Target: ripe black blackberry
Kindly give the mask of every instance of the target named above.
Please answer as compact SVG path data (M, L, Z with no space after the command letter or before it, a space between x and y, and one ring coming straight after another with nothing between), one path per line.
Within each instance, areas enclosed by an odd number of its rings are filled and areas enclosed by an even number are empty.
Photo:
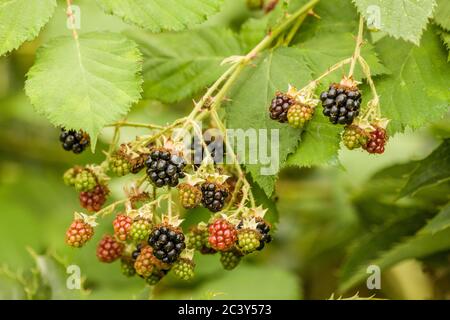
M269 234L271 229L269 224L263 220L257 223L257 229L261 234L260 243L259 248L255 249L259 251L263 249L266 243L270 243L272 240L272 236Z
M143 244L141 243L137 245L136 249L132 252L131 257L132 260L135 261L141 252L141 251Z
M81 130L80 131L70 130L66 131L63 127L60 134L59 139L62 144L63 149L67 151L71 151L76 154L83 152L89 144L90 140L89 135Z
M328 91L324 91L320 96L323 108L323 114L328 117L333 124L345 124L350 125L359 114L359 111L362 99L361 94L356 85L347 85L345 81L344 84L336 84L338 83L331 84Z
M222 210L229 195L228 188L224 185L219 184L215 182L208 181L203 183L201 187L202 195L202 202L203 206L210 210L212 212L217 212Z
M175 228L171 226L163 224L155 228L151 234L148 240L148 244L154 249L153 253L155 257L165 263L170 264L175 262L178 258L181 253L186 247L185 241L185 237L180 228Z
M280 92L276 92L276 96L273 99L269 108L270 118L279 122L282 123L288 122L288 117L287 119L288 112L291 106L295 105L296 103L295 99L289 95L285 93Z
M183 171L186 165L186 161L181 157L177 155L173 154L167 149L156 149L151 152L146 161L147 170L147 174L156 187L162 187L166 185L173 187L178 186L179 180L185 177L185 173Z

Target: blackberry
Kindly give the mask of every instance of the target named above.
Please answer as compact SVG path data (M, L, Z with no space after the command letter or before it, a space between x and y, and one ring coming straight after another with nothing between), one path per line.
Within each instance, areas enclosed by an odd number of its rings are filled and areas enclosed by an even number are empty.
M208 227L209 236L208 239L210 246L214 249L218 251L227 251L231 249L235 245L237 238L237 232L234 225L228 221L222 218L220 218L213 221Z
M89 135L81 130L80 131L70 130L66 130L62 127L59 139L62 144L63 149L67 151L71 151L76 154L83 152L90 143Z
M98 184L93 190L85 192L81 192L79 196L80 204L85 209L90 212L96 212L100 210L103 205L106 201L107 196L109 193L109 189L105 186Z
M177 277L182 280L187 280L185 281L192 279L194 276L194 271L195 265L193 261L189 259L184 258L180 258L174 265L172 270Z
M320 100L322 101L323 110L323 114L328 117L333 124L345 124L350 125L359 114L359 111L362 99L360 92L356 86L351 87L344 85L335 83L330 86L328 91L324 91L320 96Z
M67 244L73 247L82 247L87 241L91 239L94 233L93 227L87 223L82 219L75 219L70 226L66 232L66 236L65 240Z
M165 263L174 263L178 258L181 253L186 247L185 241L185 237L181 230L181 229L166 225L160 225L154 229L150 236L148 240L148 244L154 249L154 256L158 259Z
M235 249L231 249L233 250L222 252L221 251L220 261L222 265L225 270L232 270L237 267L240 262L243 255L242 253Z
M260 247L260 243L261 235L259 231L252 229L242 229L238 231L238 236L237 234L238 240L237 245L240 249L242 252L247 254L252 252L256 250Z
M147 174L150 179L156 187L162 187L166 185L173 187L178 186L179 180L185 177L185 173L183 171L186 165L186 161L181 157L177 155L173 154L168 150L164 149L156 149L151 152L146 161L147 170Z
M68 186L72 186L71 187L75 186L76 177L79 171L79 169L77 168L70 168L64 173L63 178L64 183Z
M211 254L216 253L216 250L212 249L209 243L209 233L207 228L206 227L202 228L195 226L189 232L187 238L187 246L188 248L197 250L203 254Z
M76 191L79 192L84 192L89 191L94 189L98 183L96 175L90 170L86 168L83 168L77 173L74 182L74 186Z
M276 96L272 101L269 110L270 118L279 122L284 123L288 121L288 117L287 117L290 107L296 104L295 99L291 96L285 93L280 92L276 92Z
M128 159L125 157L119 152L118 152L111 156L111 157L109 161L109 169L116 175L120 177L123 176L127 175L131 170L131 165Z
M136 220L132 223L128 233L129 238L133 241L136 242L144 241L144 240L148 239L149 233L150 235L152 225L150 220L141 218Z
M121 270L122 274L128 277L132 277L133 276L136 274L136 271L134 267L134 263L133 260L125 258L122 258L121 261Z
M133 251L131 255L131 259L134 261L136 260L141 252L142 246L143 246L142 244L138 244L136 248L137 249Z
M287 116L289 125L290 125L295 128L303 128L307 122L311 120L313 116L315 110L316 109L312 107L305 104L305 105L300 104L296 104L289 109Z
M169 269L170 267L169 265L162 262L155 257L153 248L147 245L148 246L143 246L139 254L134 263L134 267L137 273L142 276L146 277L150 276L155 269L158 270Z
M97 257L101 262L110 263L116 260L121 257L124 250L124 245L116 240L115 238L109 235L104 235L98 244L96 253Z
M375 127L374 131L370 132L370 136L366 144L362 146L364 150L371 154L380 154L384 153L385 149L385 145L388 139L388 137L387 133L385 129L381 127Z
M272 240L272 236L268 233L270 233L271 228L269 224L263 220L261 221L259 221L257 225L257 229L260 233L261 235L259 248L255 249L259 251L263 249L266 243L270 243Z
M191 185L187 183L183 183L178 186L179 192L179 198L181 203L183 207L187 209L191 209L197 207L200 203L202 199L202 193L199 187Z
M145 280L148 285L153 286L159 283L163 277L167 274L168 271L166 270L153 270L153 271L150 276L146 277Z
M203 206L210 210L212 212L217 212L222 210L229 195L228 189L225 185L221 185L214 182L208 181L203 183L201 187L202 195L202 202Z
M346 126L342 135L342 139L343 143L349 150L353 150L354 149L359 148L367 143L369 136L363 129L355 125L349 125L351 126Z

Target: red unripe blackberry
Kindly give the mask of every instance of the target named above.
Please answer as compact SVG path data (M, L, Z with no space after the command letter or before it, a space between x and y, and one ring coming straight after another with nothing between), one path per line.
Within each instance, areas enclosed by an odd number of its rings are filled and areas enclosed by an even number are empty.
M87 241L91 239L94 233L94 230L92 226L81 219L75 219L72 223L68 229L66 235L65 242L69 245L73 247L82 247Z
M288 121L288 112L291 106L295 105L296 103L295 99L289 95L281 92L276 92L276 95L271 102L269 110L269 114L271 119L279 122L284 123Z
M100 210L103 205L106 201L107 195L109 194L109 190L106 186L98 184L93 190L85 192L81 192L79 196L80 204L85 209L90 212L96 212Z
M156 187L161 187L166 186L174 187L178 185L180 179L185 177L184 169L186 165L186 161L181 157L177 155L173 154L167 149L156 149L151 152L146 161L147 170L147 174L150 179Z
M363 149L372 154L380 154L384 153L385 149L385 145L388 139L387 133L385 129L380 127L375 127L374 131L370 132L370 136L366 144L364 146L363 144Z
M120 241L124 241L127 239L128 233L130 229L133 222L132 218L128 216L123 214L120 214L116 216L116 217L113 221L114 234Z
M115 238L109 235L105 235L98 244L96 253L97 257L101 262L110 263L116 260L121 257L124 249L124 245L116 240Z
M340 84L335 83L330 85L329 90L323 92L320 96L323 107L323 114L328 117L333 124L346 124L350 125L359 114L359 111L362 99L361 94L357 87L350 87Z
M211 181L206 181L208 182L203 183L201 187L202 195L202 203L204 207L208 209L212 212L217 212L222 210L229 195L228 188L224 185L219 184Z
M90 143L90 139L88 134L80 130L81 131L70 130L66 131L65 129L61 129L61 133L60 134L59 139L62 144L63 149L67 151L71 151L76 154L83 152Z
M233 224L224 219L221 218L216 220L208 226L209 236L208 240L211 247L218 251L228 251L236 243L237 237L237 232Z
M169 225L163 224L156 227L152 232L148 240L148 244L154 249L154 253L155 257L165 263L169 264L173 263L178 259L180 254L186 247L185 241L185 237L180 228L176 228Z

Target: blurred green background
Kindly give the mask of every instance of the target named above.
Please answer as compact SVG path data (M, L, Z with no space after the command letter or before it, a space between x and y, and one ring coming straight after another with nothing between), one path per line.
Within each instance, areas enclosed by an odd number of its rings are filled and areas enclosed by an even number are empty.
M22 46L19 50L0 60L0 298L148 299L200 298L209 299L328 299L331 295L349 297L359 292L359 296L395 299L417 299L450 298L449 246L425 250L400 251L407 254L383 268L381 290L367 290L364 279L352 282L351 276L374 259L411 239L449 200L448 179L443 179L397 202L397 195L421 159L426 157L441 144L442 140L450 137L450 127L448 119L417 132L408 131L391 138L384 155L376 156L343 150L331 165L321 168L283 169L276 187L276 200L280 221L274 235L275 241L259 254L249 257L234 271L223 271L218 256L196 256L196 277L190 283L183 283L169 276L154 288L146 287L139 278L124 278L117 263L107 264L98 263L95 256L95 246L103 232L111 232L110 218L102 222L93 239L81 250L69 249L64 242L64 232L71 221L73 211L80 210L77 195L61 181L63 171L75 164L88 164L102 159L99 151L96 156L89 152L76 156L63 151L58 141L58 130L34 112L23 91L24 76L33 63L36 48L51 37L68 34L65 24L65 8L62 1L55 14L38 39ZM133 108L129 118L164 124L188 113L190 101L169 107L153 101L143 101ZM131 28L117 18L104 15L91 0L79 1L83 8L83 32L98 30L120 31ZM249 14L243 2L229 3L223 13L213 18L208 24L239 25ZM83 292L65 289L66 275L64 265L78 264L85 280ZM114 198L121 198L123 179L115 179L111 187ZM97 151L104 149L112 134L106 130L101 136ZM137 129L125 129L122 140L133 138L141 132Z

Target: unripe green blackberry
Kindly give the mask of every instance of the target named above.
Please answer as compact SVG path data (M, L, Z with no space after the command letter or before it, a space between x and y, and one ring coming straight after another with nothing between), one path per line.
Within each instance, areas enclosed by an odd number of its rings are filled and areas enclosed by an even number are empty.
M222 265L225 270L232 270L237 267L240 262L243 255L238 251L234 249L232 249L232 250L219 253L221 254L220 261Z
M96 187L97 183L96 175L89 170L87 169L82 169L76 176L74 183L75 188L77 192L85 192L93 190Z
M70 168L64 173L63 178L64 184L71 187L75 186L76 177L79 170L80 169L74 168Z
M287 114L287 117L289 125L295 128L303 128L306 123L311 120L314 113L314 108L310 106L301 104L295 104L290 107Z
M363 129L355 125L349 125L351 126L346 126L342 135L342 140L344 145L350 150L356 149L359 148L367 143L369 136Z
M238 232L238 246L243 253L247 254L252 252L258 249L260 245L261 234L259 231L252 229L240 229Z
M197 226L196 226L190 230L187 236L187 248L191 249L195 249L203 254L209 254L216 253L216 250L212 249L209 243L209 233L207 227L201 228Z
M179 198L181 203L183 207L187 209L191 209L196 207L201 203L202 197L202 192L200 188L196 186L191 185L187 183L183 183L178 186L179 192Z
M172 270L177 277L182 280L187 280L185 281L192 279L194 276L194 269L195 265L193 261L189 259L184 258L180 258L173 266Z
M153 286L159 283L163 277L167 274L167 271L165 270L154 270L149 276L145 278L145 280L148 285Z
M152 226L151 222L149 220L145 219L138 219L134 221L133 222L129 231L128 235L131 240L137 243L143 241L147 240L151 232Z
M109 169L116 175L120 177L128 174L131 170L131 163L119 152L118 152L111 156L109 160Z
M131 277L135 275L136 273L136 271L134 267L134 262L130 259L123 258L125 259L121 259L121 270L122 274L128 277Z

